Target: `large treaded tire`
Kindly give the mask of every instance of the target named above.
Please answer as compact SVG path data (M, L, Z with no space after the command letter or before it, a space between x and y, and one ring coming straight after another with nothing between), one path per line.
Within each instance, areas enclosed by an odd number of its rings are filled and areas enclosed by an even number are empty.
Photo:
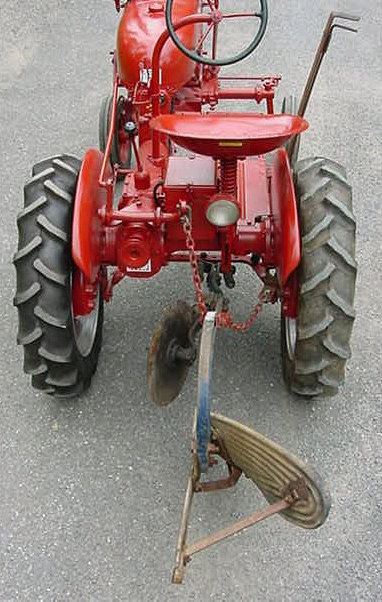
M72 310L71 285L74 266L71 257L71 237L73 204L78 174L81 162L70 155L61 155L38 163L33 169L31 178L24 187L24 208L18 215L19 244L13 260L16 268L17 288L14 303L18 310L19 322L18 341L24 348L24 371L31 376L33 387L59 397L71 397L80 393L89 386L91 378L95 370L101 345L103 316L103 304L100 294L97 302L90 348L86 355L82 355L77 345Z
M355 238L356 224L352 209L352 190L346 178L345 169L339 164L327 159L319 157L300 161L295 168L296 191L299 208L300 226L302 245L302 257L298 275L299 283L298 313L294 354L292 358L287 346L286 329L289 322L282 316L282 352L284 377L290 390L298 394L309 397L319 395L331 396L336 394L339 386L344 380L345 365L351 354L349 344L355 315L354 300L357 265L355 259Z

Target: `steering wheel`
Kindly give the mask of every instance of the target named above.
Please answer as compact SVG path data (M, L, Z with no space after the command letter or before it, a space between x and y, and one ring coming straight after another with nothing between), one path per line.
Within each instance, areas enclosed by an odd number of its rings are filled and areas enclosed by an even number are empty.
M207 0L210 10L211 21L210 21L206 31L198 41L194 50L188 49L181 41L176 33L172 18L172 9L174 0L167 0L165 13L167 29L172 40L179 50L195 62L213 66L224 66L236 63L242 60L251 54L257 47L260 43L265 33L268 17L268 9L267 0L259 0L261 9L260 12L248 13L222 13L218 8L218 0ZM242 17L254 17L260 20L258 31L250 44L241 52L232 57L228 57L225 59L218 59L214 56L217 36L217 30L219 23L223 20L231 18L239 18ZM209 34L212 28L213 30L214 41L213 46L213 57L209 58L201 55L198 51Z

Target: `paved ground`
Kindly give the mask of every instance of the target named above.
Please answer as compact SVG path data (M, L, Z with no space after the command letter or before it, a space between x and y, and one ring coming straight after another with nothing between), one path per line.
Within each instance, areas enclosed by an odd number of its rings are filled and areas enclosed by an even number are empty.
M22 372L21 350L16 348L16 314L12 306L14 272L10 262L16 243L15 217L21 203L21 188L35 160L62 151L81 155L88 146L96 145L98 106L111 82L107 54L113 46L117 20L111 0L91 2L37 0L23 4L1 3L0 80L2 159L0 188L2 201L1 229L2 329L0 428L0 600L295 600L377 600L382 598L381 408L382 386L381 355L382 324L380 314L382 221L380 203L381 191L382 3L341 0L336 7L364 14L358 37L338 32L324 66L308 115L312 129L305 135L302 155L324 154L345 163L354 186L355 209L358 219L358 312L346 384L336 398L305 404L286 393L281 378L278 317L275 308L266 311L250 334L243 337L219 334L213 404L223 413L250 424L311 461L326 478L333 494L333 507L326 525L315 533L304 532L277 518L194 559L181 589L170 585L175 543L189 458L188 449L195 391L195 372L180 400L166 412L159 412L148 403L145 385L146 350L153 328L170 298L191 297L188 269L167 269L151 282L125 282L107 310L103 351L92 389L78 401L63 404L34 392ZM300 91L332 1L310 2L273 2L268 35L258 52L242 67L248 72L280 71L286 76L280 92ZM250 483L242 483L237 490L199 501L191 526L190 537L249 511L260 500ZM239 313L245 314L253 285L245 281L237 292Z

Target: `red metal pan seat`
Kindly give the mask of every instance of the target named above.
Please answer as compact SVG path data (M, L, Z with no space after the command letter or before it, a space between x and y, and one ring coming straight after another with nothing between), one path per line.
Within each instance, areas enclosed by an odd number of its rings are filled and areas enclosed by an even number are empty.
M186 113L184 114L165 114L151 120L150 126L161 133L167 135L178 145L195 153L220 158L224 157L239 158L249 156L265 154L281 146L291 137L302 132L308 128L308 122L299 116L284 114L276 114L268 115L253 113L210 113L204 114Z

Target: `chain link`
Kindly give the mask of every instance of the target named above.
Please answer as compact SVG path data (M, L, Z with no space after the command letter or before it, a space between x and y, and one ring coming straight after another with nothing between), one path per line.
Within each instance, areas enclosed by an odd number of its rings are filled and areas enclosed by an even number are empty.
M190 220L187 215L182 215L182 224L186 239L186 245L189 255L190 264L191 266L195 291L197 304L200 314L200 323L202 323L207 312L207 306L205 302L202 287L202 282L199 274L197 257L195 251L195 244L192 235L192 229Z
M264 302L260 293L259 300L254 307L247 320L240 322L234 322L231 312L227 311L219 313L216 318L216 324L218 328L229 328L237 332L245 332L252 326L262 309Z
M188 251L192 272L197 304L200 314L201 325L208 310L202 290L202 282L198 268L198 262L195 250L195 243L192 234L192 227L188 215L182 215L182 225L186 240L186 247ZM217 314L216 319L216 324L217 328L229 328L237 332L243 332L247 330L252 326L262 309L264 303L271 299L272 292L269 287L265 286L259 294L259 299L249 316L244 322L235 322L230 311L225 310Z

